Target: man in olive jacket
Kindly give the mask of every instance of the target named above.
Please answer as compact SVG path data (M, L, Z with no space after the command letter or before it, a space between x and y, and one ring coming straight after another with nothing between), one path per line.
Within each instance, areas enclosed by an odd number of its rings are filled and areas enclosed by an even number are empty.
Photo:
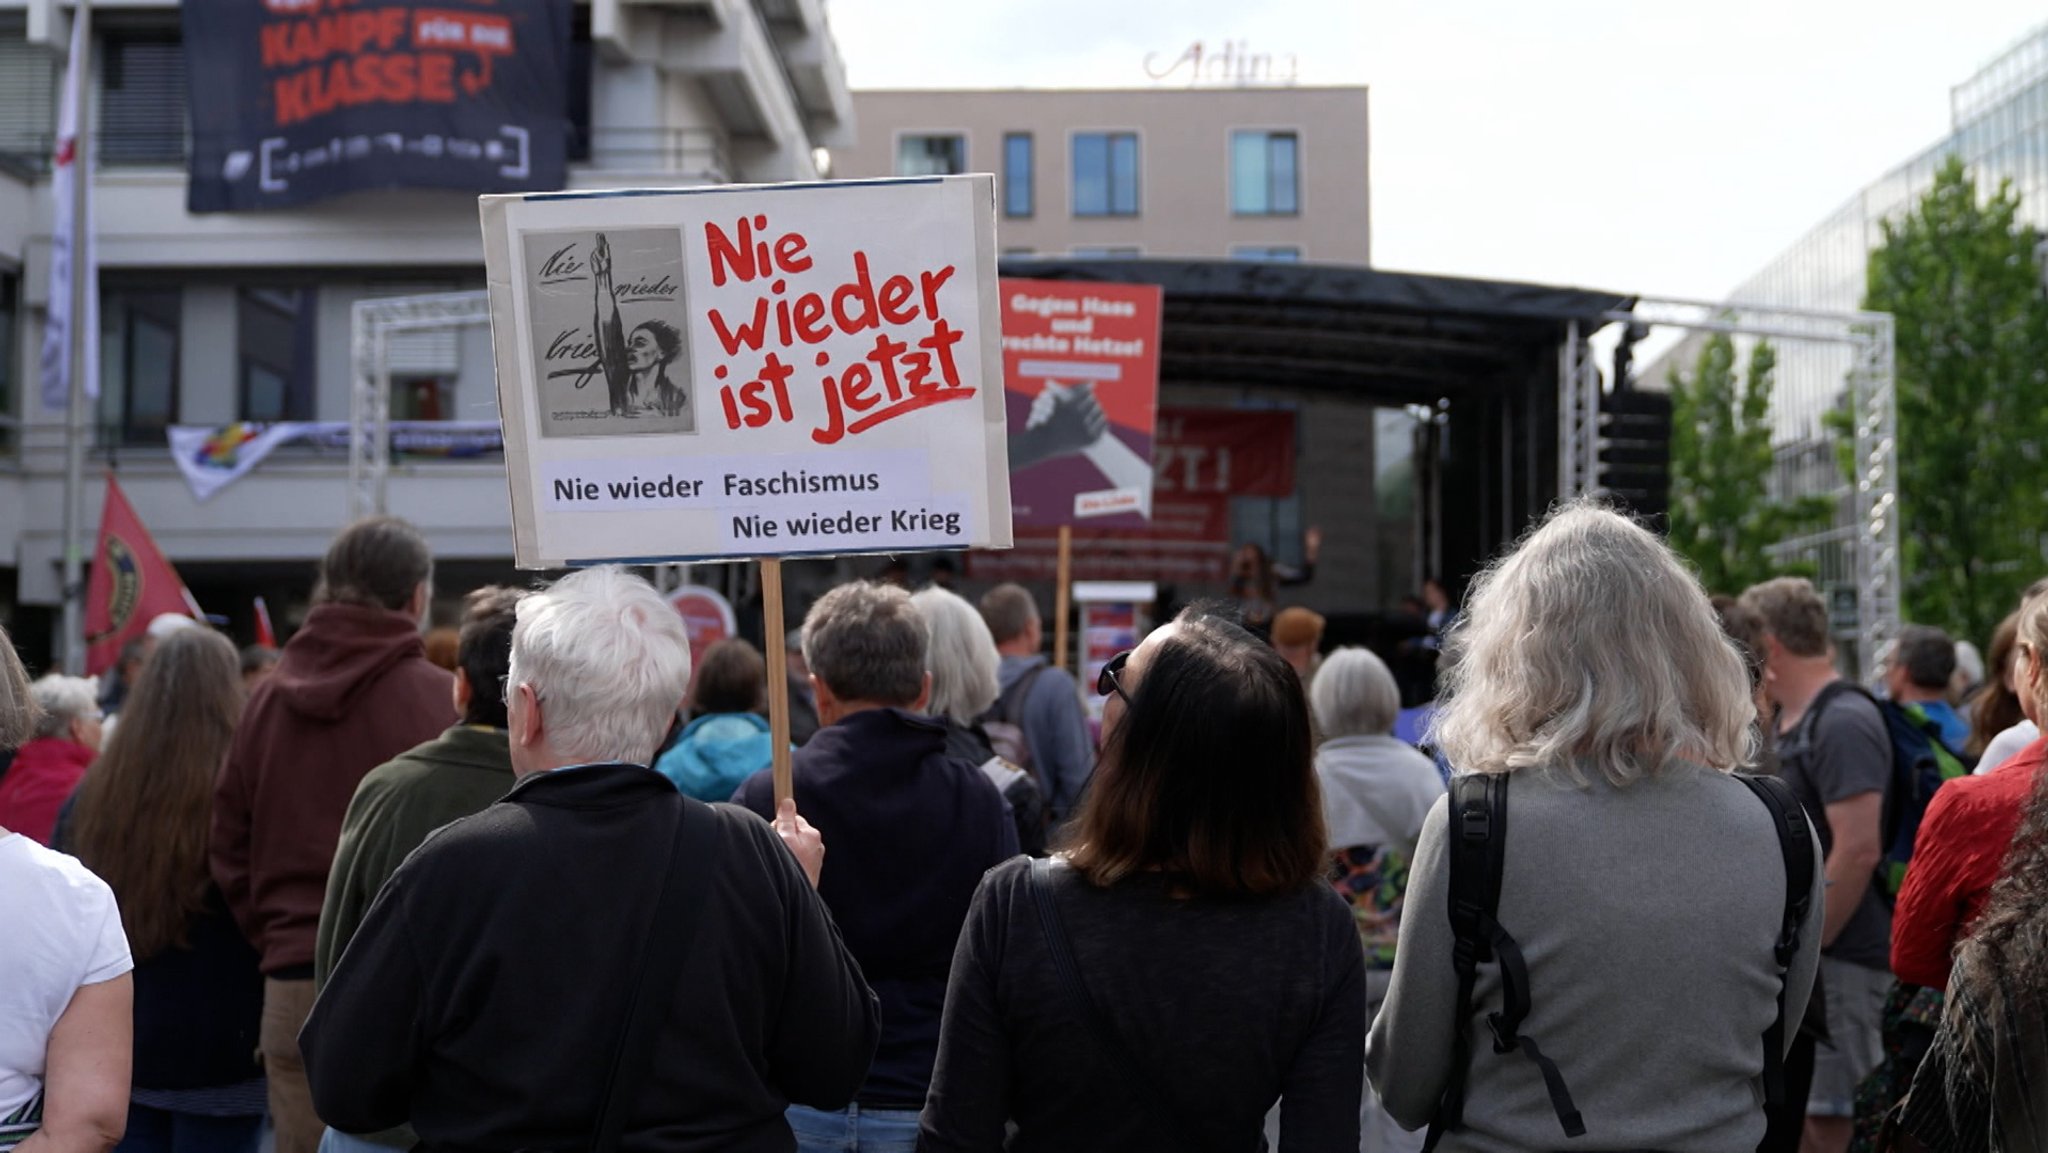
M469 594L459 641L453 701L462 723L369 772L357 788L347 811L320 918L315 960L315 988L323 986L367 910L391 874L437 828L485 809L509 792L514 784L501 682L508 672L518 590L492 585Z

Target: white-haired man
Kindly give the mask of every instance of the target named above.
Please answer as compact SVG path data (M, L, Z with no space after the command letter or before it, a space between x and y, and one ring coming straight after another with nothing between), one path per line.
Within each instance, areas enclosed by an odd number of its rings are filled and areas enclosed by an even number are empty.
M424 1146L445 1149L592 1149L599 1119L612 1098L623 1144L679 1150L787 1150L793 1141L783 1111L792 1102L834 1109L851 1100L865 1078L879 1032L879 1007L813 888L824 854L818 834L785 805L774 827L735 807L699 805L646 766L673 723L691 670L684 624L648 583L613 567L580 572L520 601L505 689L515 786L502 802L431 835L385 885L329 979L300 1038L320 1116L339 1131L363 1133L410 1122ZM633 1020L649 1025L642 1059L627 1059ZM671 970L639 964L667 947L678 959ZM650 913L695 907L698 913L667 921Z

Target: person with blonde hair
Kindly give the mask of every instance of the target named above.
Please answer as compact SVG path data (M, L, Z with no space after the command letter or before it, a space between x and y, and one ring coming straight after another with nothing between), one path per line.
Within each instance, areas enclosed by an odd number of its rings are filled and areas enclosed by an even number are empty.
M1790 1029L1801 1017L1818 967L1820 901L1818 877L1795 887L1819 853L1790 793L1735 778L1756 748L1755 710L1743 664L1693 574L1655 535L1595 502L1569 503L1478 579L1446 644L1445 696L1432 735L1460 778L1425 823L1409 878L1391 985L1371 1032L1366 1065L1386 1109L1410 1130L1429 1124L1443 1151L1558 1148L1594 1133L1600 1149L1754 1150ZM1491 888L1476 910L1451 901ZM1493 870L1491 887L1471 860L1477 852ZM1461 942L1457 919L1485 938Z
M8 947L0 947L0 1149L34 1153L107 1153L124 1135L128 1114L132 1052L133 963L112 889L76 860L0 826L0 925L6 926ZM0 628L0 748L14 748L30 739L41 711L8 633Z
M927 663L932 685L926 714L948 725L947 754L978 766L1009 804L1018 832L1019 848L1028 855L1043 856L1047 839L1044 796L1035 776L999 755L981 721L999 697L998 677L1001 658L991 633L978 609L958 595L934 584L910 597L926 623L928 639Z

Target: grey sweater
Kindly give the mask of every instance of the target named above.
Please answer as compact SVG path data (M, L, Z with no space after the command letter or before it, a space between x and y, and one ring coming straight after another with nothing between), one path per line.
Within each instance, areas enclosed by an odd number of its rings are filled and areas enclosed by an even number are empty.
M1522 1053L1495 1054L1484 1021L1502 1001L1498 966L1479 967L1464 1125L1438 1147L1445 1153L1510 1153L1568 1146L1575 1151L1656 1150L1666 1153L1750 1153L1764 1135L1762 1036L1774 1018L1780 981L1772 951L1783 914L1787 878L1767 810L1740 781L1703 769L1679 766L1622 790L1600 780L1581 791L1538 771L1517 772L1510 793L1499 922L1519 943L1529 967L1531 1011L1520 1029L1559 1065L1588 1131L1576 1141L1565 1138L1535 1063ZM1431 809L1413 865L1391 987L1370 1034L1367 1070L1389 1113L1409 1129L1429 1123L1451 1071L1456 992L1448 909L1447 800ZM1799 1022L1817 970L1822 902L1818 866L1811 907L1785 993L1787 1022Z

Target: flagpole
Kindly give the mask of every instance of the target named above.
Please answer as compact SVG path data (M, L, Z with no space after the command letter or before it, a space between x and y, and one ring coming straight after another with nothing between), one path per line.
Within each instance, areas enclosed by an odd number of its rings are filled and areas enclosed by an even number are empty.
M87 341L98 335L86 332L88 282L97 279L88 275L86 229L90 227L86 210L89 183L94 177L90 164L90 118L85 107L90 78L91 34L91 0L78 0L72 19L85 23L83 33L74 32L73 43L76 49L69 64L78 78L79 108L74 130L70 250L71 282L68 383L67 442L64 521L63 588L64 667L72 676L85 674L87 651L84 634L84 570L83 559L85 439L88 433L85 374Z

